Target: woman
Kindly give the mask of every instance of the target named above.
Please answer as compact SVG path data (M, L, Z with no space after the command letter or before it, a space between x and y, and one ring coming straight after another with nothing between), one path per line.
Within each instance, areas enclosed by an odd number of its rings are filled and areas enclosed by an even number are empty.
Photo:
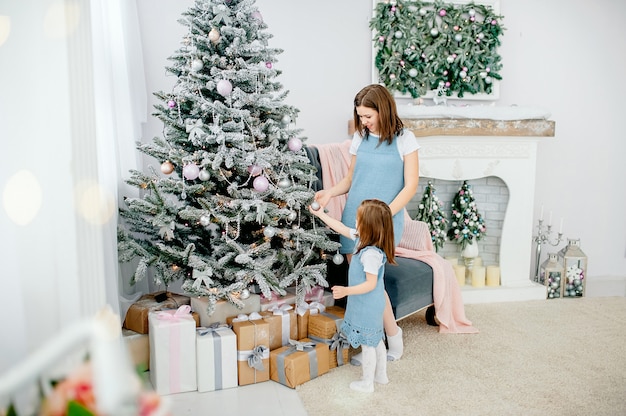
M405 128L398 114L394 98L384 86L372 84L358 92L354 100L354 117L355 131L350 149L351 159L348 174L331 189L318 191L314 199L324 208L332 197L348 193L346 204L340 221L349 227L354 228L357 208L363 200L375 198L383 201L390 206L393 217L395 245L401 241L404 223L404 208L416 193L419 179L419 166L418 151L420 147L413 133ZM403 353L402 331L396 322L388 295L385 291L386 303L383 319L389 349L387 355L389 361L399 360ZM354 250L354 241L340 235L341 251L349 261ZM351 362L360 366L360 356L355 356Z

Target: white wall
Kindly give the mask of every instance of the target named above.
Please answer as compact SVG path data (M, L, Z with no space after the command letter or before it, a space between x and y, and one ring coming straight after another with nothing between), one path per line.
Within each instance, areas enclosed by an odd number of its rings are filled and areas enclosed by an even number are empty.
M535 200L535 215L537 219L541 205L545 206L545 218L552 210L556 227L563 216L565 237L580 238L583 251L589 256L589 279L626 277L626 199L624 195L626 166L621 159L626 155L626 142L620 129L621 98L626 94L626 79L621 75L626 64L626 44L623 40L622 18L626 15L626 3L612 0L602 0L592 3L580 0L501 0L500 7L506 29L500 50L504 65L498 105L528 105L549 108L556 123L555 138L546 138L539 146ZM371 82L370 21L372 3L366 0L320 0L316 1L256 0L259 9L274 36L270 45L284 49L275 66L284 72L279 79L290 92L287 101L301 110L297 121L310 143L326 143L347 139L347 120L351 117L353 96L361 87ZM176 21L178 16L191 1L137 0L142 22L148 90L168 89L174 81L163 76L166 59L176 48L184 30ZM158 135L162 126L153 118L146 126L144 138ZM553 248L544 246L544 253L561 247Z

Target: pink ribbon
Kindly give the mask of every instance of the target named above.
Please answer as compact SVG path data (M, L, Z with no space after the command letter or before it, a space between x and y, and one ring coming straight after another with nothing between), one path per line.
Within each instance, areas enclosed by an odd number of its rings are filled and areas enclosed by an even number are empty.
M191 313L191 309L190 305L182 305L173 313L170 311L161 311L157 313L157 318L162 320L177 321L183 317L187 316Z

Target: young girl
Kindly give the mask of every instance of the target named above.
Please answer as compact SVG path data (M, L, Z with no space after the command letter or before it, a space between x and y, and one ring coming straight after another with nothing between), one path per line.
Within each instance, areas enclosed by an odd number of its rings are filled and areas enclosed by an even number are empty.
M355 227L355 211L363 199L378 198L388 204L393 215L396 246L401 240L404 223L404 209L406 205L416 193L419 179L419 166L418 151L420 147L414 134L404 127L398 113L394 98L383 85L373 84L362 88L355 96L353 113L355 129L350 149L351 159L349 170L345 177L330 189L325 189L316 193L315 200L324 208L331 198L348 193L346 204L342 214L342 222L349 227ZM390 301L387 297L384 315L384 325L389 348L388 357L389 361L399 360L403 353L402 329L397 325ZM341 238L341 253L346 254L349 262L355 244L348 238ZM358 366L361 358L357 354L350 362Z
M348 272L348 286L333 286L332 290L334 299L340 299L347 296L346 312L341 329L353 347L362 346L362 378L349 384L351 389L364 392L374 392L374 382L388 384L386 368L387 356L384 342L383 313L386 304L383 278L385 263L395 264L394 255L395 251L393 223L390 207L385 203L376 199L368 199L361 202L356 212L356 229L347 226L327 214L321 209L310 211L340 235L355 241L356 247Z

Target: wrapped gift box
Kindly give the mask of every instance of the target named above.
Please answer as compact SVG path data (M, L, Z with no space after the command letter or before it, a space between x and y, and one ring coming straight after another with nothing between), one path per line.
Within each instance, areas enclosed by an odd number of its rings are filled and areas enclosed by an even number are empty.
M305 303L301 305L296 307L297 334L297 340L302 339L308 337L308 327L309 317L312 315L317 314L321 311L325 310L326 307L322 304L318 302L312 302L310 303Z
M334 306L334 299L331 292L327 291L321 286L315 286L314 288L305 293L305 297L304 301L308 303L313 302L317 302L321 303L326 307L330 306ZM296 287L289 287L285 289L288 294L295 296L296 292Z
M241 314L235 317L229 317L226 321L230 324L237 337L237 358L238 382L240 386L262 382L269 380L269 324L260 316L258 312L254 312L249 315Z
M229 326L225 324L219 325L213 325L208 328L201 327L196 330L196 358L197 380L197 391L202 392L219 390L236 387L238 386L237 367L237 346L236 335Z
M295 293L287 292L283 297L274 292L272 292L272 295L269 299L261 295L260 302L260 311L266 311L283 304L295 305L296 301Z
M229 302L224 300L217 301L214 311L210 316L207 311L208 307L208 297L191 297L191 310L199 314L200 325L204 327L208 327L213 324L226 322L227 318L241 314L247 314L260 311L260 296L256 294L252 294L246 299L241 299L244 304L243 310L238 308Z
M270 375L271 379L284 385L293 388L328 372L329 370L329 349L327 345L323 343L316 343L306 338L299 341L292 340L290 345L271 351L270 356Z
M126 329L122 329L122 337L129 353L132 364L141 371L149 370L149 363L150 351L149 336L146 334L140 334L134 331Z
M269 325L269 344L270 350L273 350L289 344L290 339L296 340L298 335L296 315L293 306L284 304L284 305L274 307L270 310L259 313Z
M149 329L148 320L149 313L168 309L176 309L181 306L190 304L190 297L170 292L166 292L162 291L144 295L137 301L130 306L126 314L123 327L127 329L131 330L140 334L147 334Z
M189 305L185 305L175 310L168 310L149 313L150 370L150 379L155 390L159 394L170 394L197 390L196 361L196 323L191 314Z
M315 341L326 343L330 349L330 358L329 367L334 368L349 362L349 344L345 336L341 333L340 329L345 313L345 309L335 306L330 306L316 314L310 315L308 325L308 337Z

